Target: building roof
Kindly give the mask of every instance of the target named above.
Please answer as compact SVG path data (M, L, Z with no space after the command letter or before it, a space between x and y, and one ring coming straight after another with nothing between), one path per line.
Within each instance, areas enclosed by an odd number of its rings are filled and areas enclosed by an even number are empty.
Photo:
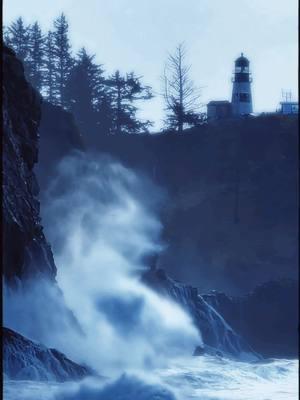
M296 101L283 101L281 102L280 103L280 104L285 105L296 105L300 104Z
M227 100L217 100L215 101L211 101L206 105L217 105L228 104L232 104Z
M242 52L241 55L241 56L235 60L235 64L236 66L245 67L249 66L249 61L243 54Z

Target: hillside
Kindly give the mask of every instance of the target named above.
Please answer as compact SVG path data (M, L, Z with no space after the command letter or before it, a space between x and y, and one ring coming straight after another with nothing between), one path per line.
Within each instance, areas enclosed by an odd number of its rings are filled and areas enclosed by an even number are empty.
M99 137L93 149L111 154L127 165L149 175L157 184L167 190L169 197L162 211L162 219L164 226L164 240L168 247L157 263L174 277L187 283L196 285L202 290L213 288L238 293L249 291L262 282L281 277L297 277L297 232L298 124L298 117L285 117L273 115L248 119L230 120L190 130L181 135L176 134L138 135Z

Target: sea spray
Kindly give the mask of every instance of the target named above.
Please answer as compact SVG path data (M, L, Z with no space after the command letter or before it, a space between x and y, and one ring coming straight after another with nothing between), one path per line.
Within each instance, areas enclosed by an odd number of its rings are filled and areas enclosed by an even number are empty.
M161 225L156 214L163 195L151 182L108 158L99 156L93 159L84 154L75 154L58 165L58 175L43 198L42 213L46 234L52 244L56 264L58 268L57 281L66 305L65 310L53 293L52 284L35 282L33 290L27 289L24 299L10 318L13 328L63 352L76 361L87 364L102 373L113 375L124 371L147 370L163 364L171 357L192 354L195 346L201 343L201 339L190 318L180 307L154 293L140 282L140 272L148 266L143 263L146 255L161 251L162 245L160 241ZM27 331L22 330L22 320L33 321L32 311L38 326L27 324ZM73 313L74 322L69 321L67 309ZM77 324L80 329L73 328Z

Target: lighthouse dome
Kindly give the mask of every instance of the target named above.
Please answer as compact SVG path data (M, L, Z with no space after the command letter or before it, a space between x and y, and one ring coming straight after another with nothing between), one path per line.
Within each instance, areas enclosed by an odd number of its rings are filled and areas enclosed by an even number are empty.
M240 57L236 59L235 64L236 67L248 67L249 65L249 61L243 54L242 52Z

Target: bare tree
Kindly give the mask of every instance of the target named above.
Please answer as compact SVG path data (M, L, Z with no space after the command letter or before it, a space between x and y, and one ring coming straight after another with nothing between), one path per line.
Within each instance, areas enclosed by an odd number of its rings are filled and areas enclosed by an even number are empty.
M166 124L169 129L176 129L180 134L183 130L184 126L193 126L200 123L203 115L200 111L201 106L199 102L200 96L200 89L196 88L190 77L190 65L186 65L186 50L184 44L180 43L177 47L173 55L169 55L165 66L163 79L164 89L163 95L165 100L167 113Z

